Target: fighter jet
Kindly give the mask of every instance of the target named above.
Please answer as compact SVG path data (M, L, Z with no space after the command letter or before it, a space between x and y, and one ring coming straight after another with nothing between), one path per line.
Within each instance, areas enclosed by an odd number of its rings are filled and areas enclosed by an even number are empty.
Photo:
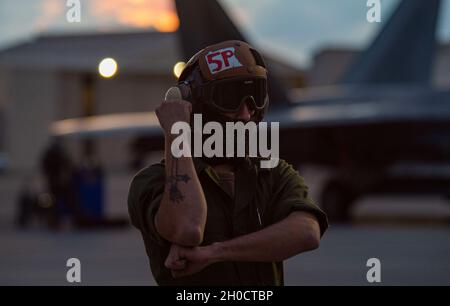
M434 88L431 82L432 67L436 46L436 28L441 0L403 0L372 43L352 64L339 82L332 87L303 89L292 99L271 71L269 78L270 109L265 121L280 123L280 156L296 166L316 165L326 169L328 176L318 202L327 212L331 221L344 222L350 220L352 207L357 199L370 194L417 193L450 196L450 91ZM196 0L195 5L189 0L175 0L180 23L179 33L186 60L203 47L225 40L235 39L249 42L216 0ZM163 147L162 134L154 113L101 116L87 119L72 119L56 122L51 129L56 136L85 136L124 131L146 133L137 143L146 150L159 150Z

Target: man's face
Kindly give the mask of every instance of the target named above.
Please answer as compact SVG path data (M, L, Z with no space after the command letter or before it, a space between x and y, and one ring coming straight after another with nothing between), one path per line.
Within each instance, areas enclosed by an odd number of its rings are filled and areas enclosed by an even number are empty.
M248 102L246 102L241 104L241 106L237 112L231 113L220 113L224 116L228 118L232 121L236 121L249 122L255 112L255 110L251 110L248 105Z

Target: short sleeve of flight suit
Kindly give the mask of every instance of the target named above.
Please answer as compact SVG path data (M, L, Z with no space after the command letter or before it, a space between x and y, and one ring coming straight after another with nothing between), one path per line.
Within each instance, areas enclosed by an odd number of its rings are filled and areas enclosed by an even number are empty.
M157 244L161 245L168 242L160 236L157 231L154 222L154 218L161 202L164 190L165 180L165 171L163 166L159 164L155 164L139 172L133 179L130 186L128 201L128 209L132 224L137 228L145 235L150 237Z
M323 235L328 226L328 221L326 215L314 202L310 197L305 181L293 167L283 160L280 161L277 167L273 169L273 173L274 177L272 178L273 186L273 196L271 203L272 222L275 223L287 217L292 211L304 211L313 214L317 219L320 226L321 235Z

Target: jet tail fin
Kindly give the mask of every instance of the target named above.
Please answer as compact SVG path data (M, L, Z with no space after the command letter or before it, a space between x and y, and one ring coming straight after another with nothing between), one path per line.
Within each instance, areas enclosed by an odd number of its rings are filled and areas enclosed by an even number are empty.
M186 60L205 47L222 41L231 40L239 40L248 42L219 3L215 0L175 0L176 8L180 22L179 33L181 39L182 47ZM269 78L268 82L270 103L272 108L287 106L289 102L285 91L271 69L269 63Z
M340 83L361 84L372 84L395 83L426 84L430 82L434 55L436 46L435 36L440 4L441 0L403 0L371 46L356 59L347 71Z

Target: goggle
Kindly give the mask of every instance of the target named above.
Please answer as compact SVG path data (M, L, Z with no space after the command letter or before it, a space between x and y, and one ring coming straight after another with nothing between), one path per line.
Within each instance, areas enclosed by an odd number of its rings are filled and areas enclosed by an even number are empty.
M208 84L208 91L204 92L206 95L205 100L209 102L213 106L220 111L225 112L238 112L243 102L251 102L249 108L256 110L262 110L266 107L267 101L267 82L265 78L246 77L244 78L237 78L221 80Z

